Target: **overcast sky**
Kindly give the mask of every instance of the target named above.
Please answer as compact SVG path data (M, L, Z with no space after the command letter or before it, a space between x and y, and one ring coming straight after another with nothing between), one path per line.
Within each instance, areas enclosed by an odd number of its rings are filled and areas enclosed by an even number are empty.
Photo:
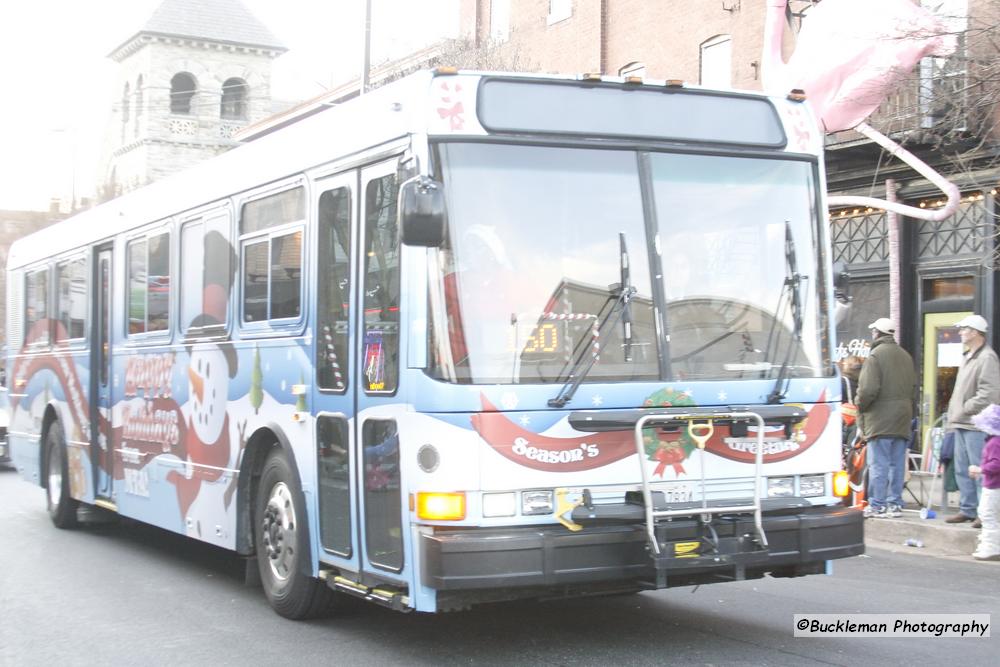
M46 210L51 196L69 197L75 183L77 197L91 195L109 117L118 92L115 88L116 65L106 55L145 24L162 0L12 0L4 2L0 27L0 210ZM365 0L242 0L245 6L290 49L275 61L271 92L276 100L294 101L312 97L359 74L362 61L362 29ZM404 54L444 36L457 36L458 0L373 0L372 63Z

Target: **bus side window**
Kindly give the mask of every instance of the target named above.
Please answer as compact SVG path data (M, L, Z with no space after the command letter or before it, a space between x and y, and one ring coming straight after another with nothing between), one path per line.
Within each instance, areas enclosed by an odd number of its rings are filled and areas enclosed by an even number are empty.
M233 248L229 240L229 214L228 212L185 224L181 230L181 288L180 325L183 331L196 331L204 334L221 333L210 329L224 329L228 320L229 302L235 264Z
M365 250L364 255L364 324L363 355L360 368L366 393L392 393L398 385L400 284L399 263L400 249L396 210L398 185L394 173L370 181L366 188Z
M346 378L343 373L347 366L349 318L350 272L350 249L351 193L347 186L324 192L319 199L319 215L318 240L319 244L318 317L319 336L316 363L318 387L341 391L346 390Z
M305 219L305 189L301 186L243 204L240 226L243 261L243 295L242 320L246 323L280 319L299 318L302 313L301 304L303 253L303 228ZM297 227L288 228L292 223L298 223Z
M49 341L48 310L48 267L40 270L28 272L25 276L25 344L32 347L47 345Z
M128 299L128 335L151 332L166 331L169 326L169 309L171 286L169 233L158 233L129 243L127 247L128 253Z
M56 301L57 320L55 342L63 342L76 339L82 339L85 335L85 324L87 300L86 271L86 259L79 258L57 264L56 269L56 284L57 288Z

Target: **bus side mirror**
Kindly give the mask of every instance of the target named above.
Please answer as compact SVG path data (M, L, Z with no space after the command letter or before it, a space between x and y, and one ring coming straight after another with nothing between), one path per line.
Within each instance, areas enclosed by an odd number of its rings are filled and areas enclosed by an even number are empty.
M846 304L851 301L850 290L850 275L846 268L846 266L843 262L837 261L833 267L833 282L835 299L840 302Z
M444 241L447 219L444 193L442 184L426 176L418 176L406 182L401 186L399 199L400 205L400 222L402 242L407 245L431 247L440 247Z

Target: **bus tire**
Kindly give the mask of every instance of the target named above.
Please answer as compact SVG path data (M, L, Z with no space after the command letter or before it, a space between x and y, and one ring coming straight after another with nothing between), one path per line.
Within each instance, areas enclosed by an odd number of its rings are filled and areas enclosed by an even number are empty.
M255 543L257 561L261 582L270 605L281 616L295 620L317 617L329 611L334 593L325 583L308 575L307 570L310 559L308 532L301 490L296 477L283 451L275 447L268 456L262 469L254 507Z
M47 458L46 473L47 471L46 500L47 510L54 525L61 529L74 528L78 524L77 517L78 501L70 497L68 465L65 442L61 425L58 420L52 422L47 432L45 449Z

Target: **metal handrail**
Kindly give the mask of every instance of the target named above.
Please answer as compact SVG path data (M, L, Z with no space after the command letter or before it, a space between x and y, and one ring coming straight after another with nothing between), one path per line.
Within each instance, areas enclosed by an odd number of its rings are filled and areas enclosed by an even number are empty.
M714 412L710 414L687 413L664 415L645 415L636 422L634 433L641 473L647 535L655 555L660 555L660 549L655 533L655 518L666 517L715 514L737 512L753 512L757 536L762 546L768 546L762 523L761 482L763 478L764 420L758 413L744 411L742 412ZM757 424L757 444L755 458L753 504L715 506L709 507L707 503L705 480L705 450L703 442L699 442L701 478L702 506L694 510L690 508L674 510L655 510L652 497L651 482L646 464L642 433L645 426L652 422L669 423L679 421L688 421L690 430L692 422L707 420L709 424L713 419L738 420L754 419Z

